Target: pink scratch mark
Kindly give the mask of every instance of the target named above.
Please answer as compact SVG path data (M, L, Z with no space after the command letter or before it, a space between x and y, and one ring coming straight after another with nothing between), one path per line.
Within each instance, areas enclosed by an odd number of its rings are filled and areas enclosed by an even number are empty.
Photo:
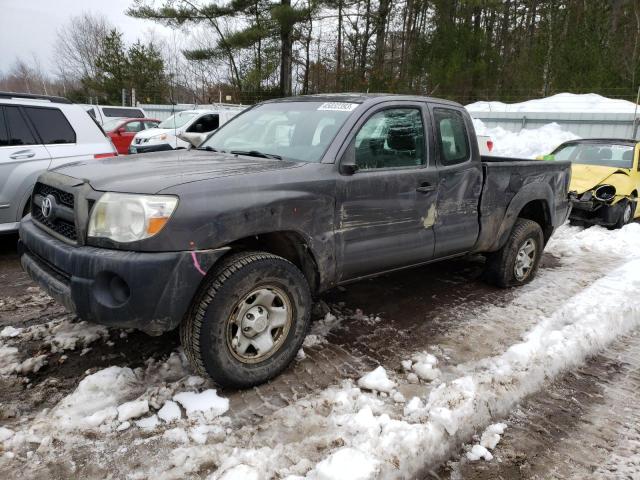
M192 251L191 254L191 256L193 260L194 265L197 271L203 275L204 276L206 276L206 273L202 268L197 258L196 253L197 252Z

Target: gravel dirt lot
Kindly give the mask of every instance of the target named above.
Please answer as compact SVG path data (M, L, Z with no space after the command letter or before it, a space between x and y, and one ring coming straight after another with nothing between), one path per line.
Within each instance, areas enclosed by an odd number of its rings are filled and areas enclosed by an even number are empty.
M622 257L614 252L594 256L578 249L574 255L564 259L555 252L545 254L538 281L519 290L499 290L481 283L482 258L471 257L389 275L331 291L315 302L315 325L299 359L282 375L266 385L246 391L218 390L217 394L229 400L220 435L209 434L202 448L250 447L253 451L285 445L279 455L275 478L292 478L310 471L315 463L346 444L342 437L295 451L297 424L283 421L288 411L313 403L313 412L327 418L330 407L314 399L342 382L354 382L379 365L384 365L405 399L428 396L433 384L405 379L401 362L416 352L427 351L438 357L443 379L455 378L465 365L471 365L507 350L543 317L550 316L576 294L613 269ZM191 440L177 442L187 446L177 448L167 438L168 427L118 429L104 426L70 434L68 443L49 430L48 435L32 433L78 388L80 381L110 367L125 367L145 372L146 385L157 397L164 387L174 391L190 384L188 367L169 368L180 349L176 332L153 338L137 331L98 330L88 337L86 328L37 288L21 270L15 248L16 237L0 237L0 331L7 325L21 330L22 334L5 338L5 348L17 348L19 361L42 358L40 368L24 367L25 373L0 375L0 426L15 432L30 432L3 449L0 429L0 478L224 478L225 453L217 453L207 460ZM640 336L629 332L579 366L548 380L542 389L524 398L508 415L493 419L508 424L501 442L493 449L493 461L468 462L465 455L474 439L456 439L456 448L443 451L435 462L427 459L413 474L400 474L394 478L504 479L583 478L640 478L640 414L636 406L640 382ZM392 401L382 392L375 401L383 402L390 418L407 416L405 403ZM61 344L58 328L78 328L73 344ZM298 434L315 435L322 425L300 427ZM198 428L184 419L177 422L180 428ZM198 389L217 388L205 381ZM323 478L319 471L310 478ZM181 452L186 459L174 459Z

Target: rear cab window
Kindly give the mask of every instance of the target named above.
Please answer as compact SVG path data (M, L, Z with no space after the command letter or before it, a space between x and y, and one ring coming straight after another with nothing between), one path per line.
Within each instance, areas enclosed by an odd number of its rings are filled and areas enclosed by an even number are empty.
M470 149L467 129L464 118L461 112L453 109L437 107L433 109L436 128L438 146L441 154L440 157L442 165L447 166L454 165L466 162L470 157Z
M44 144L71 144L76 143L76 134L63 113L58 109L54 108L32 107L23 107L28 117Z

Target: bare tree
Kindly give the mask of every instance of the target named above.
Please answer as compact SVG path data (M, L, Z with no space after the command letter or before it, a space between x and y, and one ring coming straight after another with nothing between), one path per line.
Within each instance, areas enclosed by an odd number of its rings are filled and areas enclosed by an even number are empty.
M77 16L72 17L69 22L58 30L54 51L54 57L58 75L66 82L78 81L84 78L95 78L99 72L96 66L96 60L101 53L106 36L113 27L104 16L84 12Z

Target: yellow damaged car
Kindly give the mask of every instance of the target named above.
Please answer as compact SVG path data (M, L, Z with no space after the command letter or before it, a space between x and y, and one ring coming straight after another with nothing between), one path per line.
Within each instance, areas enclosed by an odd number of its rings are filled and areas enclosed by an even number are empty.
M550 154L541 158L545 160L560 161L570 161L572 165L572 175L569 190L572 197L573 208L570 217L572 223L601 225L610 228L620 228L640 216L638 197L640 186L639 143L633 140L611 139L584 139L568 141L560 145Z

